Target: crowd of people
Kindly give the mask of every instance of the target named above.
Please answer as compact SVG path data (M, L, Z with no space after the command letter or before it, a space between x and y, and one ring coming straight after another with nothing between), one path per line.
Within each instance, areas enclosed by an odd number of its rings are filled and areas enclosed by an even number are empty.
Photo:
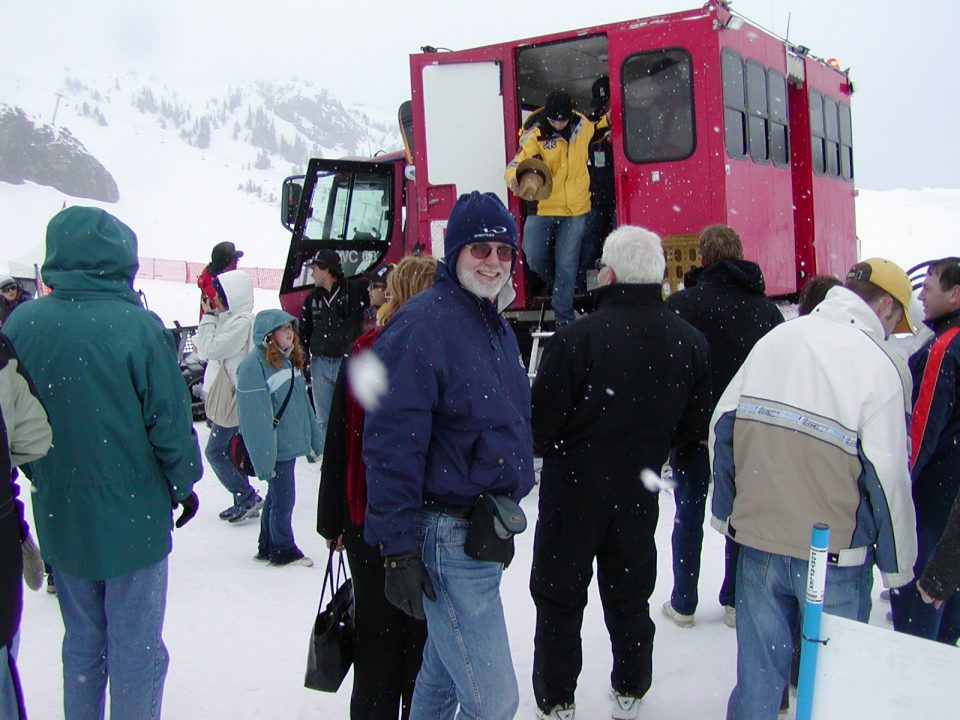
M592 312L576 320L564 299L532 387L513 330L500 314L512 301L520 244L513 217L495 194L462 195L449 214L442 259L412 256L358 278L345 278L337 252L322 250L307 262L314 283L299 318L274 308L254 313L252 282L235 264L242 254L231 242L217 245L203 281L197 350L207 362L204 384L210 432L204 455L231 500L219 518L233 524L260 517L256 561L281 567L314 565L297 544L292 526L297 458L320 463L317 529L332 552L345 550L354 582L354 669L350 716L358 720L476 717L507 720L518 713L519 687L505 618L499 585L527 519L519 504L535 484L534 456L543 457L529 586L536 610L532 683L539 719L575 719L583 618L594 568L612 651L609 717L620 720L642 717L642 699L652 686L655 628L648 603L656 583L657 481L668 461L676 484L672 592L661 613L679 627L694 628L706 502L712 481L711 524L726 536L726 574L718 598L737 640L737 680L727 707L730 720L773 718L786 705L805 594L810 526L819 521L831 526L825 610L858 621L869 619L874 565L891 591L894 629L953 645L960 639L960 472L960 258L931 262L919 298L931 336L906 364L890 347L890 335L910 332L911 281L895 263L877 257L855 264L845 278L810 278L799 299L799 318L788 321L765 293L763 276L732 227L709 225L698 238L701 266L686 276L683 289L663 300L664 252L656 233L624 225L602 237ZM48 226L43 276L51 295L5 310L0 347L0 508L0 718L26 717L16 664L23 575L42 575L15 468L30 479L39 551L53 574L63 622L63 713L68 720L103 719L109 697L112 718L159 718L169 657L162 638L172 534L200 510L194 486L204 471L190 403L169 334L131 288L137 267L136 234L103 209L76 207L58 212ZM529 140L567 129L593 133L595 123L552 94ZM389 388L375 403L362 396L350 370L372 356L382 368ZM578 269L570 257L557 264L555 294L573 287ZM582 207L549 215L543 225L561 231ZM267 484L262 499L249 478ZM539 243L535 222L526 241Z

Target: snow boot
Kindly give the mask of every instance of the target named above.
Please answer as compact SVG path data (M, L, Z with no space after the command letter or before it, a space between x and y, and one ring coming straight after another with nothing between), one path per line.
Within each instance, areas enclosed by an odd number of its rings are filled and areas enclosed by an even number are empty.
M611 716L613 720L635 720L639 715L641 698L635 696L620 694L611 688L610 694L612 702L612 707Z
M684 628L690 628L694 626L694 615L686 615L679 612L673 608L671 601L667 600L662 607L662 613L679 627Z
M260 510L263 505L263 499L258 495L254 495L254 498L240 505L234 514L228 518L228 523L235 524L247 519L257 518L260 514Z
M537 720L575 720L575 707L574 703L565 703L553 706L548 712L538 708L537 712Z

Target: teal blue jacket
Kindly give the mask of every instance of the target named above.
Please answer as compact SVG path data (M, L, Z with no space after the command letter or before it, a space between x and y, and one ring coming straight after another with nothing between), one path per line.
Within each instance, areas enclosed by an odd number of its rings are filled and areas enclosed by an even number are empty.
M302 456L316 456L321 445L315 414L308 397L304 377L300 370L291 371L292 365L285 357L279 370L266 362L264 337L275 329L289 322L296 328L298 320L281 310L271 309L258 312L254 322L254 349L240 365L237 372L237 404L241 433L259 479L267 480L273 476L276 463ZM277 427L273 428L273 418L282 405L290 387L291 376L294 381L292 396Z
M165 558L171 550L172 504L189 495L203 468L192 418L190 398L178 365L172 337L156 315L143 308L131 285L138 266L136 237L130 229L107 212L96 208L72 207L58 213L48 225L43 276L53 293L19 307L2 328L33 378L38 395L47 410L53 433L53 448L28 468L34 487L33 501L35 522L45 561L65 573L89 579L108 579L151 565Z

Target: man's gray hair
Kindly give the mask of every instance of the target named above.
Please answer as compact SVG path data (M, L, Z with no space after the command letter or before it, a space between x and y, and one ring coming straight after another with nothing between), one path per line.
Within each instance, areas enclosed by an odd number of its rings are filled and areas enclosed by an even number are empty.
M665 258L660 237L648 230L637 226L624 225L616 229L606 238L601 261L613 270L619 283L641 284L662 283L665 269Z

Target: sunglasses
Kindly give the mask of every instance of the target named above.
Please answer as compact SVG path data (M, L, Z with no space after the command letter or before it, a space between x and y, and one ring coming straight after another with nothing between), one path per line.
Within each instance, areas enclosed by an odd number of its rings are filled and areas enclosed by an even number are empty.
M2 287L0 287L0 292L8 292L13 291L18 289L16 284L9 284Z
M488 243L476 243L468 246L472 257L478 259L485 259L489 257L494 250L493 246ZM513 261L517 255L517 250L511 246L505 245L498 245L496 248L497 259L502 262Z

